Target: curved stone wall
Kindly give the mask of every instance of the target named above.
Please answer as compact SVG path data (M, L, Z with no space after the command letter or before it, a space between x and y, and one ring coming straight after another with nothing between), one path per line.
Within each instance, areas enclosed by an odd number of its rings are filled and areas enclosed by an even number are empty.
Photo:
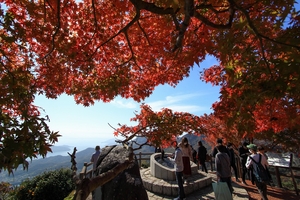
M177 180L172 181L168 181L163 179L159 179L151 175L150 172L149 168L147 169L141 169L141 175L144 187L146 188L146 190L150 191L157 194L172 196L178 196L178 185L176 181ZM204 173L198 172L198 173L193 175L193 176L188 177L189 181L188 183L184 183L184 190L186 195L187 195L196 191L198 191L202 188L209 186L211 186L212 182L212 178L203 174Z
M175 173L175 169L163 165L158 162L157 159L160 158L161 154L162 153L155 153L150 156L150 174L154 177L161 179L173 181L176 180ZM198 173L197 166L195 163L191 162L192 175ZM166 156L172 154L165 154Z

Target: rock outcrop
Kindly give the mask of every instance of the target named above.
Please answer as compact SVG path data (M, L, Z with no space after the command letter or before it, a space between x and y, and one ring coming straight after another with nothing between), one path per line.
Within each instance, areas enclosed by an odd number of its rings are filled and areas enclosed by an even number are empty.
M114 200L148 200L147 193L143 185L137 160L131 165L128 168L118 175L112 180L107 183L101 187L102 192L101 197L96 197L97 200L107 200L105 199ZM103 148L97 162L97 170L96 174L98 175L106 172L121 163L128 158L129 150L128 150L122 146L108 146Z

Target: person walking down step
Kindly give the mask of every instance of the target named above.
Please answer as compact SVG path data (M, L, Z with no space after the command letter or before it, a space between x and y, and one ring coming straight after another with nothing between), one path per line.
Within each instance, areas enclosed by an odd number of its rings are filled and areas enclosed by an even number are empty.
M227 150L225 146L221 145L217 147L218 152L215 157L215 164L216 168L217 180L221 182L226 182L231 193L231 194L233 193L233 189L231 179L231 170L230 159L227 153Z
M227 148L229 152L230 156L230 161L232 169L233 169L236 180L238 183L238 172L237 172L235 153L233 148L233 144L229 142L227 145Z
M250 154L249 149L248 151L247 145L250 145L246 142L243 142L242 146L238 148L239 155L241 159L242 171L242 183L246 185L247 185L245 179L246 181L246 174L247 174L249 181L250 179L250 174L248 170L245 165L247 161L247 159Z
M251 153L251 154L247 159L246 165L245 165L248 169L252 168L255 180L254 181L259 193L261 196L262 200L268 200L267 195L267 184L269 180L269 175L266 170L269 165L268 166L268 162L265 156L260 155L262 154L257 153L257 147L255 144L251 144L247 146L247 147ZM259 167L260 163L262 165Z

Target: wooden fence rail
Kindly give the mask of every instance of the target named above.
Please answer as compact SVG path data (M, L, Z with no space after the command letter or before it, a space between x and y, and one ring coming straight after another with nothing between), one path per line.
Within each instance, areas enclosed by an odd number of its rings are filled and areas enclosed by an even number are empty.
M79 174L80 181L81 180L85 178L92 178L93 174L93 168L89 169L89 167L93 165L93 162L88 162L90 163L85 162L83 167L80 173Z

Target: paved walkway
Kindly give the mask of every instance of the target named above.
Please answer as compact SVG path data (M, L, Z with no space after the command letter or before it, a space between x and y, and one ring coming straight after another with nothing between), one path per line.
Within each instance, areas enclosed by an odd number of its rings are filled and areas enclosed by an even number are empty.
M216 198L215 197L212 186L208 186L208 187L203 188L198 191L192 193L188 195L187 194L186 200L213 200ZM249 199L249 195L248 194L244 187L241 186L233 181L232 183L234 190L233 196L233 200L247 200ZM158 194L153 193L149 191L147 191L148 196L149 200L170 200L174 199L174 197L166 196ZM212 177L212 181L215 182L216 182L216 176L213 172L209 172L209 173L205 175ZM91 193L90 196L86 199L88 200L92 200ZM203 173L201 172L199 171L199 173Z
M203 188L198 191L192 193L188 195L187 194L186 200L211 200L215 199L215 197L212 186L208 186L208 187ZM233 200L248 200L249 198L247 191L241 186L238 184L234 182L232 184L234 189L233 198ZM175 197L165 196L160 194L156 194L149 191L147 191L148 196L149 200L169 200L174 198ZM213 182L216 182L216 175L213 173L210 172L206 175L212 177ZM199 173L203 173L201 172L199 171Z

